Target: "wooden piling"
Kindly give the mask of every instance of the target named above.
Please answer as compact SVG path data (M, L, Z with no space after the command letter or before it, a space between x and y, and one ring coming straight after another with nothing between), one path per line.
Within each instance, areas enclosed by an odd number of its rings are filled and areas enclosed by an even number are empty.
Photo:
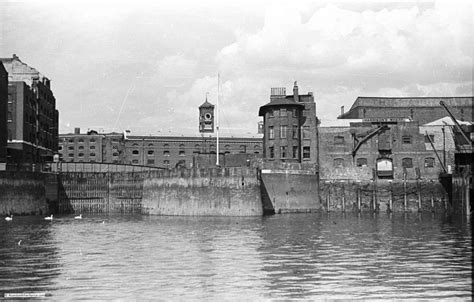
M357 191L357 207L359 213L361 210L361 195L360 188L358 188Z
M431 203L431 211L434 212L435 211L434 204L434 198L432 193L431 195L431 201L430 199Z
M403 176L403 180L404 196L404 211L407 212L407 198L406 181L406 174L405 172Z
M418 211L421 212L422 210L422 206L421 191L421 186L419 182L417 180L418 194Z
M345 210L345 186L343 182L342 187L342 211L344 214Z
M377 207L376 206L377 201L376 200L376 195L377 197L376 190L376 182L374 179L373 183L372 200L372 208L373 212L376 212Z

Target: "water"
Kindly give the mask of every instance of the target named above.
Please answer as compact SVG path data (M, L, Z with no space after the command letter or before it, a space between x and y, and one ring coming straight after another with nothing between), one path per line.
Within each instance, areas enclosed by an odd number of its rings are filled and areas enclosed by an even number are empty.
M465 218L430 214L368 214L314 213L250 218L205 217L121 216L86 216L81 220L75 220L72 215L59 217L50 222L38 217L14 217L12 222L0 221L0 293L44 292L51 299L137 300L150 299L173 300L265 300L360 299L364 298L383 299L450 299L471 300L472 264L471 227Z

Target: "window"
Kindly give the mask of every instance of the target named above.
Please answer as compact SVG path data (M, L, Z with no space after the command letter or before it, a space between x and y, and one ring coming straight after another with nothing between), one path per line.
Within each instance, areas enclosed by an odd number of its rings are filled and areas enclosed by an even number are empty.
M140 162L136 159L134 159L133 161L132 159L132 164L137 164Z
M365 158L358 158L356 162L357 167L366 167L367 165L367 159Z
M78 157L83 157L84 155L84 153L80 153L79 152Z
M63 146L61 144L58 148L58 151L62 151L63 150Z
M344 143L344 137L342 136L335 136L334 139L334 144L337 145L343 145Z
M335 158L333 162L334 167L336 168L340 168L344 166L344 159L342 158Z
M270 118L274 117L274 111L275 110L271 109L269 111L269 116Z
M269 156L270 158L274 158L274 147L272 146L273 147L269 147Z
M132 153L134 155L139 155L139 150L133 150Z
M295 139L299 138L298 137L298 127L297 125L293 125L292 128L292 137Z
M310 127L308 126L303 126L303 139L311 139L311 134Z
M308 146L304 146L303 149L303 159L310 159L310 147Z
M170 163L169 160L164 160L163 163L163 165L168 167Z
M269 139L274 139L274 128L273 126L269 126Z
M280 157L282 158L286 158L287 156L287 146L280 146Z
M292 157L294 158L298 158L298 146L293 146L292 149Z
M92 143L94 143L96 141L95 138L91 138L89 141Z
M74 150L74 146L68 146L68 150Z
M74 143L74 139L71 138L67 141L70 143Z
M286 117L287 115L287 110L285 108L281 108L283 109L280 109L280 116L282 117Z
M296 118L297 116L297 111L298 110L294 109L292 111L292 116Z
M434 167L435 159L430 157L429 158L425 158L424 165L425 168L432 168Z
M138 143L134 143L132 146L137 147L135 146L139 146Z
M404 135L403 137L402 135L402 144L411 144L412 142L412 136L408 135Z
M79 150L83 150L84 148L84 146L83 145L79 145L78 148Z
M430 139L432 143L436 142L434 140L434 135L430 134L429 135L425 135L424 137L425 139L425 143L430 143Z
M185 149L184 151L185 146L184 144L180 144L179 147L179 156L185 156Z
M200 153L200 144L196 144L194 148L195 148L193 152L194 153Z
M83 143L84 141L85 140L81 138L79 139L78 140L79 143Z
M164 150L163 153L164 156L170 156L170 151L168 150Z
M280 125L280 138L287 138L287 126L285 125Z
M246 146L244 145L240 145L240 153L246 153Z
M152 150L148 150L147 153L150 157L151 156L154 154L154 151Z
M413 165L412 158L403 158L402 161L402 167L405 168L413 168Z
M153 147L153 144L151 142L149 145L148 143L148 147Z
M93 145L92 144L89 148L90 150L94 150L96 147Z
M74 157L74 153L70 153L69 152L68 157L72 157L70 158Z
M94 157L97 155L94 153L90 153L89 155L90 157Z
M115 157L119 156L120 155L116 152L115 152L111 155Z
M154 165L155 163L154 159L148 159L147 162L148 165Z

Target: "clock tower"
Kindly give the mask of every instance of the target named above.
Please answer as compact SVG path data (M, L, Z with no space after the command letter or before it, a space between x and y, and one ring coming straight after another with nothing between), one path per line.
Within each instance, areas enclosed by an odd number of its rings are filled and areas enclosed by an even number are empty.
M214 105L208 102L206 96L206 99L204 103L200 106L199 107L199 129L200 133L213 133L214 131Z

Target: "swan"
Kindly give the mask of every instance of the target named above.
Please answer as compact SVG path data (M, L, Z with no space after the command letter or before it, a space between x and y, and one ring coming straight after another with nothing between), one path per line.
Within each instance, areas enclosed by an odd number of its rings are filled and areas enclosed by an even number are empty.
M43 218L46 220L53 220L53 216L51 213L51 216Z
M5 217L5 220L8 221L12 221L13 217L13 215L10 215L10 217Z
M82 219L82 214L81 214L78 216L73 217L76 219Z

